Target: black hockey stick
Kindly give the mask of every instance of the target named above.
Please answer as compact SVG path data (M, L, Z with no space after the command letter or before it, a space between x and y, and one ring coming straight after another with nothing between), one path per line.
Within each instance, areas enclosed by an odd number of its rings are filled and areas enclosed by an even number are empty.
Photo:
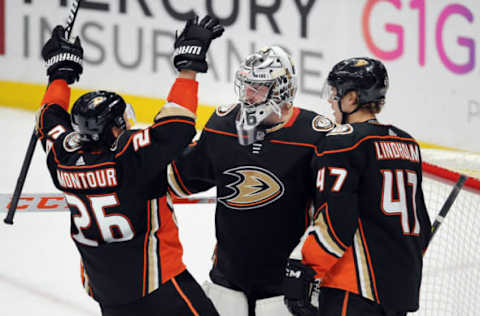
M7 214L4 221L7 224L13 225L13 220L16 210L20 196L22 191L28 170L30 166L34 151L35 151L37 140L35 129L31 137L22 166L19 177L17 179L15 190L13 194Z
M429 244L430 244L434 236L450 210L459 193L463 187L465 183L468 178L467 176L462 174L459 178L442 207L440 211L436 217L434 222L432 225L431 238L430 236Z
M71 5L71 6L65 29L66 33L66 39L69 40L71 36L71 34L73 27L80 5L81 0L74 0Z
M37 140L36 132L34 128L34 130L29 143L19 176L16 185L12 198L9 209L4 221L7 224L13 225L13 220L17 207L18 203L26 178L36 146ZM66 34L66 39L69 41L73 27L80 5L81 0L73 0L70 8L68 17L65 28Z

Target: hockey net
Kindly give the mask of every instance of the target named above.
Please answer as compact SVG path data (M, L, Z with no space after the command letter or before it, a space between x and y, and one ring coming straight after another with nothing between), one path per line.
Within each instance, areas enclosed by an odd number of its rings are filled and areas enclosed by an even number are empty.
M433 150L421 150L425 161L423 168L423 188L426 202L430 217L433 222L459 178L461 173L469 176L431 242L425 254L420 300L420 309L416 312L408 315L436 316L467 315L478 315L480 308L480 300L477 296L480 285L480 253L477 248L480 243L480 182L477 178L480 173L480 155L475 154L446 152L437 153Z

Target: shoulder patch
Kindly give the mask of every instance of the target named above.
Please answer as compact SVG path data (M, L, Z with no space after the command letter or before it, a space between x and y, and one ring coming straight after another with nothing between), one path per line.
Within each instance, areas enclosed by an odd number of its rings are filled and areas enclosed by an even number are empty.
M233 110L238 104L239 103L235 103L233 104L229 104L221 105L216 108L216 114L221 117L225 116Z
M312 121L312 127L315 131L322 132L328 132L334 129L335 125L331 120L326 117L322 115L317 115Z
M80 149L81 148L80 135L80 134L76 132L72 132L65 137L63 141L63 145L64 149L68 152L73 152Z
M338 124L340 125L336 125L326 136L340 135L345 135L350 134L353 132L353 128L352 125L348 124Z

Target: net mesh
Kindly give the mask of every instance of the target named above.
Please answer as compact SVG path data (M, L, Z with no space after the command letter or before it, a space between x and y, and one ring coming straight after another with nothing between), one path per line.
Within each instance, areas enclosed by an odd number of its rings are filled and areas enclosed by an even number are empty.
M420 299L420 309L416 312L408 315L433 315L438 316L449 315L478 315L480 310L480 301L477 297L477 290L480 286L480 253L477 248L480 243L480 191L471 189L471 184L476 185L478 180L470 178L465 187L459 194L433 239L424 257L424 265ZM454 174L442 171L433 173L424 172L423 188L426 202L430 217L433 222L455 184L445 180ZM457 153L455 158L450 152L443 156L436 153L432 155L422 155L437 164L473 176L478 175L480 162L468 156L468 164L463 163L466 156Z

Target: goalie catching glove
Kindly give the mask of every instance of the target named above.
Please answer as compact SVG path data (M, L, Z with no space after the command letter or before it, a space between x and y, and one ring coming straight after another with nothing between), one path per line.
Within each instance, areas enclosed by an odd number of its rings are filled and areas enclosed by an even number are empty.
M207 15L198 23L198 16L192 19L189 19L180 35L176 34L175 39L173 59L174 65L178 71L185 70L191 70L203 73L206 73L208 69L208 65L206 61L206 57L211 41L221 36L224 31L224 27L220 25L218 20Z
M312 268L304 264L299 260L293 259L289 259L287 263L286 274L283 284L284 298L285 303L289 311L296 316L313 316L317 315L318 311L311 303L311 296L313 288L315 285L315 279L314 281L315 272Z
M83 49L81 45L79 37L77 37L73 43L65 39L65 30L63 26L59 25L54 28L51 37L44 46L42 50L42 56L45 62L47 70L47 74L49 78L49 83L57 79L64 79L69 85L79 80L79 77L83 70Z

